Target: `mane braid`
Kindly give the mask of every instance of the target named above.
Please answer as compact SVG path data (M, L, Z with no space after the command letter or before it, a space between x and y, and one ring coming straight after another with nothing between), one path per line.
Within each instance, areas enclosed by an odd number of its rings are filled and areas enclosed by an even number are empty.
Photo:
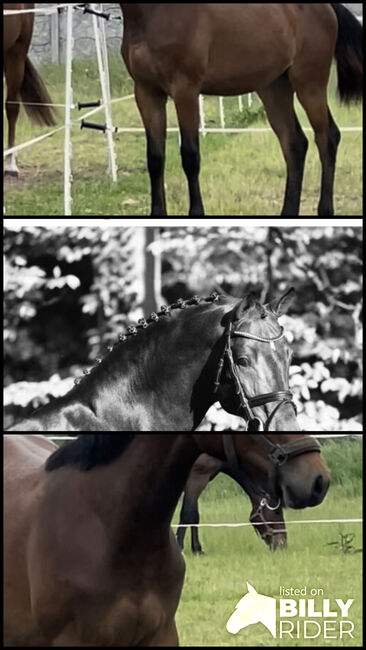
M88 471L97 466L108 464L123 454L134 438L136 434L81 434L76 439L66 444L51 455L46 462L46 470L50 472L66 466L78 466L83 471Z
M188 306L196 306L203 302L216 302L220 296L218 292L214 291L207 298L202 298L195 294L192 298L186 300L180 299L170 305L163 305L160 311L151 313L148 318L141 318L136 326L128 326L126 334L120 334L117 342L107 347L107 352L110 353L114 350L114 348L127 341L129 336L130 337L138 335L138 330L145 329L152 323L157 322L163 317L170 314L172 310L179 309L184 309ZM84 370L83 373L84 376L88 375L103 361L103 357L97 357L94 365L91 370ZM84 377L80 377L73 380L76 386L80 384Z

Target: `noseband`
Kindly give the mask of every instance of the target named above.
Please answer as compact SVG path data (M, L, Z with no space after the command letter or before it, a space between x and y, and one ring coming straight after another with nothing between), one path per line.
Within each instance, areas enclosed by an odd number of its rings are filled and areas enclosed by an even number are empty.
M271 338L260 337L247 332L233 329L233 325L230 321L225 331L225 338L226 338L224 350L218 365L218 369L214 386L214 394L218 391L220 384L220 380L225 360L227 358L230 372L234 382L235 390L240 402L240 406L239 410L247 421L247 431L259 431L263 430L268 431L270 423L277 412L284 404L291 404L297 415L297 408L293 401L293 393L289 390L284 390L263 394L250 398L247 397L241 384L236 365L233 357L231 345L231 340L233 336L245 338L265 343L269 343L274 350L275 348L274 343L280 340L284 337L284 330L281 326L281 332L278 336ZM264 428L261 420L254 414L252 409L272 402L279 402L272 411L266 421Z
M264 490L252 476L243 463L239 462L235 449L232 434L223 434L223 442L226 458L230 466L236 474L241 473L241 478L245 485L245 489L250 493L261 495L264 499L263 505L268 506L276 494L276 487L278 471L280 467L284 465L290 460L306 453L315 452L320 453L321 449L319 442L315 438L309 437L301 438L289 443L281 444L272 443L264 434L252 434L248 433L251 439L265 448L270 464L268 475L268 490ZM275 510L280 506L280 500L278 504L269 508Z
M277 468L286 464L289 460L305 453L314 452L320 453L321 449L319 442L314 437L305 437L282 445L273 443L264 434L251 434L247 434L252 440L261 445L266 449L268 458L272 466ZM231 434L222 434L226 457L230 465L234 467L237 471L240 469Z

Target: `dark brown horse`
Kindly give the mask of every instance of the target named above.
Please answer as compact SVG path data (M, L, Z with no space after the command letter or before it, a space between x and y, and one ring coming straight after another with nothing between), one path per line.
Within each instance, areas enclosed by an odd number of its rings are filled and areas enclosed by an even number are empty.
M34 13L21 14L20 10L34 9L34 3L5 3L2 8L14 11L14 15L5 15L3 21L3 45L4 69L7 86L6 111L8 123L8 149L14 148L15 142L16 123L19 114L20 102L24 103L25 109L30 119L39 124L49 126L55 124L55 113L51 106L52 100L40 76L28 57L28 52L32 38L34 22ZM16 159L15 153L11 153L5 160L4 170L6 174L17 176L19 172Z
M204 211L199 182L200 161L199 144L199 94L232 96L256 91L263 102L271 125L280 142L287 166L287 183L282 215L295 216L299 214L304 169L308 143L294 110L295 93L306 112L314 131L322 167L321 196L317 214L323 216L334 215L333 197L337 150L341 136L328 107L327 89L333 57L337 60L340 97L345 103L362 98L363 38L362 28L357 20L342 4L312 3L168 3L121 3L124 19L122 54L128 70L135 82L136 100L146 129L148 166L151 182L152 216L167 215L164 184L167 97L171 97L175 103L181 135L182 165L188 181L190 201L189 216L202 216Z
M272 498L265 487L248 475L248 470L239 470L230 463L203 453L194 464L184 489L184 495L177 535L177 539L179 546L183 551L185 535L187 530L186 526L191 526L191 541L193 553L203 553L199 537L199 531L195 524L199 524L200 520L198 501L201 495L209 483L220 473L224 473L237 482L249 497L252 503L252 508L250 519L256 532L272 550L287 547L287 533L280 501Z
M193 464L202 452L225 460L224 434L82 434L74 441L58 450L51 442L33 435L5 435L4 512L5 646L56 646L78 647L169 646L178 644L175 616L183 586L185 569L184 561L169 524ZM303 434L236 434L229 438L238 463L244 462L254 476L264 481L268 473L283 505L295 508L315 506L323 501L329 485L329 476L316 441Z
M248 430L300 431L295 405L288 387L289 366L291 355L284 337L284 331L276 319L286 311L293 295L291 289L278 300L261 306L252 294L240 301L214 293L203 300L197 296L185 301L181 299L140 321L137 327L130 326L126 335L121 335L104 360L98 359L99 363L67 394L35 412L30 418L9 430L18 431L191 431L197 428L211 405L218 400L226 411L242 416L248 424Z

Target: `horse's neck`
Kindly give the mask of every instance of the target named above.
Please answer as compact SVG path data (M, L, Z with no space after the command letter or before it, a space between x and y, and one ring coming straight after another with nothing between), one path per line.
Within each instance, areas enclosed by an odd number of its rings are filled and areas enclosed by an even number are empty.
M120 3L125 23L133 25L135 27L139 26L143 26L154 8L156 3Z
M105 526L111 528L111 537L118 538L118 544L132 535L136 540L143 539L147 529L155 531L158 536L164 531L168 532L174 512L187 480L192 467L200 452L190 434L165 434L138 434L126 451L112 463L98 468L93 477L94 469L84 475L94 493L95 507Z

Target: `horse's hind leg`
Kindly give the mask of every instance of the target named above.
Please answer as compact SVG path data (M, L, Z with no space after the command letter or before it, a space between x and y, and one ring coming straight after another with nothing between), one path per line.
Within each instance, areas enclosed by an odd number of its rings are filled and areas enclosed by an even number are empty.
M315 86L310 83L296 90L299 99L307 114L315 133L315 140L319 151L322 168L321 195L318 210L318 216L334 216L334 185L336 165L337 153L341 137L340 132L332 116L328 106L327 97L327 91L325 86Z
M19 94L24 75L25 63L25 56L18 49L15 51L11 50L6 54L4 67L7 86L6 113L8 124L8 149L14 147L15 141L16 124L18 117L20 108L19 99ZM16 156L14 152L5 158L4 169L5 174L14 176L18 176L19 170L17 166Z
M147 155L148 167L151 184L151 216L167 216L164 182L165 154L166 142L166 130L167 126L166 115L166 111L167 95L160 91L156 91L136 82L135 87L135 95L137 104L145 127L147 142Z
M308 142L299 122L294 109L294 91L287 77L284 76L272 83L269 87L260 91L259 95L263 102L271 125L279 140L287 165L287 178L285 198L281 216L298 216L300 211L300 205L306 155L308 148Z

